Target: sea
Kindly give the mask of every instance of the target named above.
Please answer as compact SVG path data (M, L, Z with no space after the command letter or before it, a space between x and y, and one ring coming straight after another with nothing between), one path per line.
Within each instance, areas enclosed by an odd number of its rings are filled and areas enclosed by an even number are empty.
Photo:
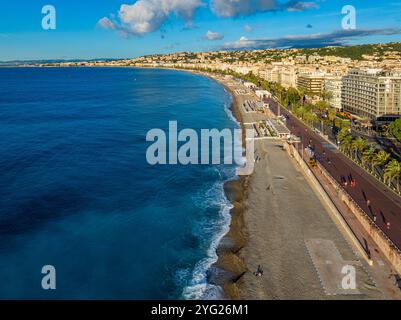
M168 131L170 121L177 121L179 129L235 129L240 127L230 112L231 96L220 84L208 78L182 71L127 68L0 68L0 299L148 299L152 300L185 299L213 299L221 297L222 289L207 282L207 271L217 259L216 247L229 228L231 206L224 193L224 182L235 178L236 165L152 165L147 162L146 153L151 143L145 140L148 132L156 128Z

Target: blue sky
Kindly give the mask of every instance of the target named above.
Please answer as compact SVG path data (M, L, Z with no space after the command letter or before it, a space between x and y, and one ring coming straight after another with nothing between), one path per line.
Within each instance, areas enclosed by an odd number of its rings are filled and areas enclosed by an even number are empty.
M202 51L235 47L239 39L245 40L244 49L248 43L250 48L256 47L299 46L309 43L309 38L314 37L313 45L322 45L328 38L336 44L353 44L401 41L401 2L397 0L306 0L302 1L288 0L95 0L22 0L18 1L4 0L0 5L0 61L34 59L68 59L115 58L134 57L147 54L183 51ZM340 31L342 17L341 10L344 5L353 5L357 11L357 31L344 37ZM41 12L43 6L50 4L56 8L57 18L57 30L43 30L41 24L43 16Z

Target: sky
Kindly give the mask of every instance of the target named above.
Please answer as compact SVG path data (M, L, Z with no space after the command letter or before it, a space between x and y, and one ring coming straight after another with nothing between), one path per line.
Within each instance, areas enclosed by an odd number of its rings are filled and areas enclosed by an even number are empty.
M0 61L21 60L60 59L130 58L149 54L188 51L205 51L218 50L301 47L318 47L326 45L346 45L397 41L401 41L401 1L397 0L237 0L42 0L2 0L0 4ZM342 8L347 5L352 5L356 11L356 30L346 30L342 29ZM56 12L56 28L52 30L43 30L42 21L46 14L42 14L42 8L46 5L52 5Z

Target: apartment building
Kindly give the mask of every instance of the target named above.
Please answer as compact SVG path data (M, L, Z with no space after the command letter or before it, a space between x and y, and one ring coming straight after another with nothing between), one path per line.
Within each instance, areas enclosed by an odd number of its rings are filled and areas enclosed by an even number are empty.
M269 66L271 67L266 67L260 70L259 72L259 76L265 80L271 82L278 82L279 80L279 73L278 68L274 66Z
M401 74L385 72L381 69L353 69L343 78L342 85L342 108L346 111L361 117L373 120L388 115L401 115Z
M297 73L294 67L290 66L280 67L278 81L284 88L295 87L296 87L297 83Z
M335 108L339 111L343 110L342 109L342 77L336 76L326 76L324 82L324 90L332 95L328 102L331 106L331 107Z
M319 95L322 91L324 87L324 74L320 73L313 73L311 74L302 74L298 75L297 80L297 87L299 90L303 90L308 93L310 93L314 95Z

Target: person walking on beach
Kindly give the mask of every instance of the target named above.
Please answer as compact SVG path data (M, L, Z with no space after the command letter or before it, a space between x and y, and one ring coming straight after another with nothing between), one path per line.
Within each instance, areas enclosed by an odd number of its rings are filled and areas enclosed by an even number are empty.
M264 273L264 271L261 265L259 265L256 272L253 274L257 277L262 277Z

